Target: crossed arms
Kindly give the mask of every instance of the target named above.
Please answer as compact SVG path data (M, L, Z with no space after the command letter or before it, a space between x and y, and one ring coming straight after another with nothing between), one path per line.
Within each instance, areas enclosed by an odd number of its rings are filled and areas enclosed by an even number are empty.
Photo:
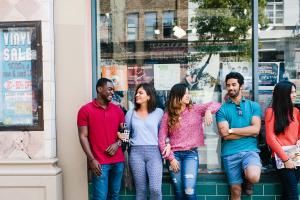
M217 124L220 136L225 140L234 140L239 139L243 137L250 136L257 136L259 133L261 125L261 121L260 117L256 116L253 116L251 121L251 125L246 127L240 128L232 128L233 133L229 133L229 126L228 121L222 121Z

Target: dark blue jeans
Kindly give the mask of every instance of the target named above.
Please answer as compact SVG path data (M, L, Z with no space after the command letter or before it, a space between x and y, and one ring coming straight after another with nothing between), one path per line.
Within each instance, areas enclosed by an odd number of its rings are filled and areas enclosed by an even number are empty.
M123 161L118 163L110 164L105 164L101 165L102 167L102 175L97 177L94 173L92 179L93 193L93 200L118 200L119 198L119 193L121 185L122 176L123 174L124 165Z
M298 200L298 192L297 185L299 181L300 173L300 167L297 167L297 169L285 169L287 168L281 169L277 169L277 172L280 178L282 185L282 193L281 200Z
M197 177L199 160L198 155L198 151L196 148L191 150L185 151L176 151L175 150L174 155L176 159L180 164L180 171L176 173L170 170L170 173L175 190L175 192L176 200L195 200L197 199L195 191L195 188Z

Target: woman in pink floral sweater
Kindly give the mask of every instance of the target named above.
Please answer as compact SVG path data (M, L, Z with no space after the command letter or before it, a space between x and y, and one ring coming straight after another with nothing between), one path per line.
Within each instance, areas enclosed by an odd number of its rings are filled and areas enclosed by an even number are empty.
M187 86L181 83L179 84L175 84L171 89L167 104L166 111L163 116L159 132L159 142L160 150L167 160L169 164L169 169L175 189L175 195L177 200L187 199L196 200L195 187L198 170L199 161L197 147L204 145L204 138L202 122L204 117L205 124L209 126L212 122L212 113L215 113L220 107L220 103L210 103L198 105L192 104ZM163 151L167 144L166 139L169 138L169 142L171 146L171 151L167 154Z

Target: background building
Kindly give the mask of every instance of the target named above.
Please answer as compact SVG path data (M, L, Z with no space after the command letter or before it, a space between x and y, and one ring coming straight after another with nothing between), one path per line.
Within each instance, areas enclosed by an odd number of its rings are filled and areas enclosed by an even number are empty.
M299 77L298 73L300 60L300 50L299 52L300 43L299 39L300 35L300 29L299 22L300 14L299 1L295 0L275 1L267 0L266 13L269 20L269 25L266 29L262 29L259 35L262 46L260 49L260 59L262 62L266 62L272 61L277 62L281 62L284 67L286 72L285 76L287 76L292 79L298 79Z

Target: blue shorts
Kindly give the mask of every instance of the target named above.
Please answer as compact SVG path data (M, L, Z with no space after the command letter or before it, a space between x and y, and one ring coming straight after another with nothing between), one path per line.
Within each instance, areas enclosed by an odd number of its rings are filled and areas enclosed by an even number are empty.
M262 167L261 163L260 158L258 153L254 151L244 151L246 152L241 152L236 154L225 156L222 157L224 168L228 181L230 185L243 183L243 171L249 166L257 166Z

